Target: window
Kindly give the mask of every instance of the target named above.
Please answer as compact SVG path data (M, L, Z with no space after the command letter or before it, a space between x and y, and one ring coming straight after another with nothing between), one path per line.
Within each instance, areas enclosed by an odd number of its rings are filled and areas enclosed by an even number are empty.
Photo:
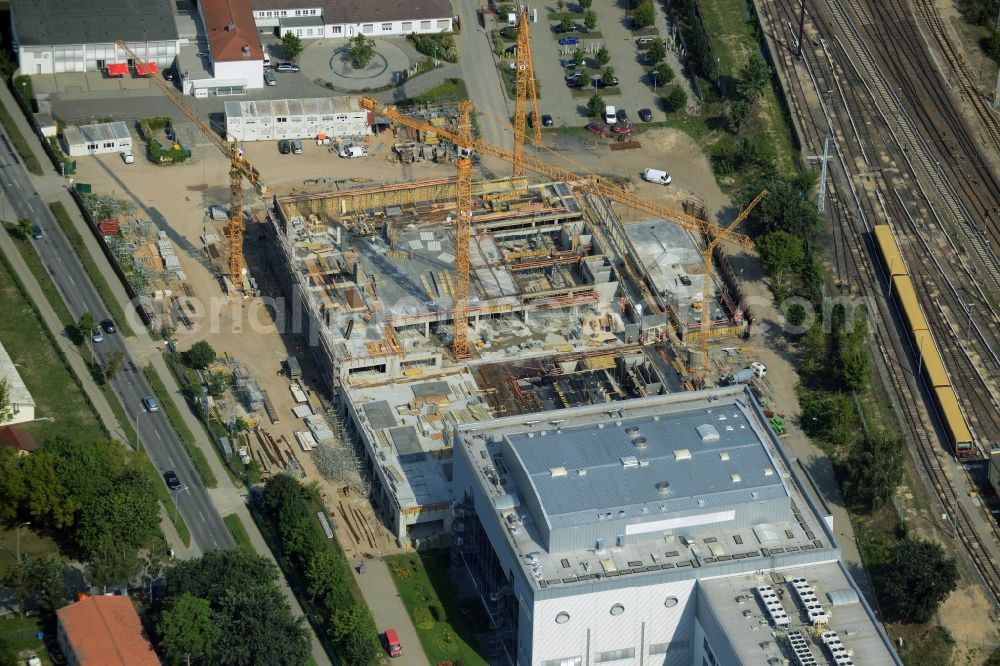
M301 29L296 29L296 35L299 37L303 36L303 30Z
M422 20L420 23L420 29L423 30L427 30L431 29L431 21L427 20Z
M103 147L106 148L114 148L115 146L114 142L104 142Z
M437 20L437 28L440 30L444 30L449 28L450 24L450 19L446 19L442 20Z
M275 117L275 122L279 123L283 123L287 122L287 117Z
M542 661L540 666L582 666L582 657L578 656L570 657Z
M413 26L412 21L404 21L402 24L402 31L407 34L412 32Z
M373 24L363 24L362 28L362 32L368 34L369 34L373 32Z
M662 654L666 654L668 650L669 643L654 643L649 646L649 655Z
M87 144L87 149L90 150L97 150L98 148L98 144L94 143L96 144Z
M392 30L392 23L382 23L382 30L383 32L387 32Z
M332 26L332 34L337 35L342 34L342 26L336 25L338 26Z
M312 36L313 34L313 29L309 28L307 28L306 31L306 36Z
M595 659L595 663L604 663L634 658L635 654L635 648L624 648L622 649L614 650L603 652L597 652Z
M317 15L317 13L318 13L316 9L312 9L311 11L310 9L310 15Z
M301 15L301 11L299 10L295 10L295 14L296 16L300 16Z

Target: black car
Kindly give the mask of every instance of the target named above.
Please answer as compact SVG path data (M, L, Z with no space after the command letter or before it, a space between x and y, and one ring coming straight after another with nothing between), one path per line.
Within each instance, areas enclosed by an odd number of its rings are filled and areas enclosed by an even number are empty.
M616 115L618 123L628 123L629 121L628 115L624 109L618 109Z
M290 63L278 63L274 69L279 72L292 73L300 72L300 66Z
M507 39L516 39L518 34L518 26L508 26L500 29L500 35Z
M162 74L164 79L168 81L173 81L175 78L175 74L173 68L168 68L163 70Z
M116 333L117 329L112 320L107 319L100 322L100 326L106 334L112 334Z
M561 60L560 63L563 68L569 70L575 70L577 67L577 63L573 60L567 59L565 60Z
M553 32L557 34L570 33L575 33L578 29L576 24L566 30L561 24L555 24L553 27Z
M604 81L602 77L596 77L592 79L592 85L598 88L614 87L619 85L619 81L617 77L612 77L612 82L609 84Z
M280 140L278 143L278 147L280 154L290 154L292 149L289 141L285 140Z
M574 79L567 78L566 83L567 87L571 89L582 89L584 86L584 82L582 78L572 78Z
M638 115L641 120L645 122L649 122L652 121L652 114L651 110L647 108L643 108L638 111Z
M166 484L170 490L175 491L181 489L181 484L178 477L174 471L171 470L164 473L164 477Z
M552 127L554 123L552 116L548 114L543 114L541 117L541 122L543 127Z
M564 78L567 83L571 81L576 80L582 81L583 75L579 72L576 72L565 75Z

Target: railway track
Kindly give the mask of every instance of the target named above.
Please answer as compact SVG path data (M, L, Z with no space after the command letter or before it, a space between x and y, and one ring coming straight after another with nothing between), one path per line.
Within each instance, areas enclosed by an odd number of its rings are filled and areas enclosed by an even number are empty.
M908 343L904 343L905 353L896 349L892 313L882 294L880 269L866 233L876 221L889 220L910 249L908 265L928 287L920 298L957 389L964 399L964 408L976 416L972 423L981 433L1000 428L994 392L966 352L971 349L980 357L992 355L991 340L968 327L964 348L952 320L965 307L946 272L952 268L938 263L924 239L924 233L937 233L934 223L920 225L909 215L908 206L918 213L918 219L931 219L942 200L931 201L913 175L926 177L931 153L908 117L900 119L902 108L839 0L827 0L835 15L832 20L810 21L810 38L800 62L791 54L795 35L788 25L797 16L798 0L775 0L758 5L778 47L773 52L785 76L789 94L800 99L789 105L803 115L804 144L819 147L826 136L836 136L838 169L830 168L835 180L829 210L835 269L840 281L856 288L872 312L872 337L881 352L883 363L899 395L896 405L903 425L910 430L919 467L932 488L993 602L1000 605L1000 569L989 553L989 539L1000 540L996 522L986 513L987 534L978 532L972 519L981 517L973 507L971 516L945 466L953 463L936 433L933 402L925 401ZM836 27L845 35L846 45L836 41ZM932 176L945 177L933 162ZM954 189L950 192L957 206L961 204Z

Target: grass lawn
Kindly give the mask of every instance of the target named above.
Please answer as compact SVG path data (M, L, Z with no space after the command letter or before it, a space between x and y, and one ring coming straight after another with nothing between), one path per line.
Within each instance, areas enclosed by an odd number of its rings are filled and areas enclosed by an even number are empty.
M185 423L177 406L155 368L150 364L142 370L161 406L181 440L195 467L202 481L206 487L212 488L217 485L217 481L203 452L195 443L195 438Z
M238 546L253 554L255 551L251 543L247 532L239 516L235 513L224 516L223 520Z
M45 269L40 257L34 247L31 237L19 238L12 235L15 244L18 248L23 259L28 266L56 314L65 327L71 325L75 322L64 302L58 289Z
M454 100L467 99L468 95L464 80L456 78L449 78L441 83L428 89L423 93L413 98L408 99L401 103L401 105L420 103L426 103L447 100Z
M481 610L475 602L466 604L460 603L448 575L449 558L447 549L385 557L400 596L412 618L430 663L435 664L447 660L467 666L487 664L479 654L475 634L487 630L486 623Z
M32 173L36 175L43 175L42 166L32 152L28 141L20 131L17 126L13 117L4 105L0 105L0 122L11 139L14 145L15 150L24 162L27 169Z
M40 557L59 554L59 545L52 538L35 532L29 527L20 528L20 550L22 558L31 557ZM0 580L7 570L16 560L18 533L13 524L9 525L5 524L0 530ZM0 619L0 628L5 626Z
M50 202L49 207L72 246L77 247L77 254L83 266L108 310L120 333L126 336L130 336L134 334L126 317L118 302L114 297L109 285L99 270L94 258L87 252L82 238L78 232L65 208L61 202ZM96 319L101 320L99 313L93 313Z
M0 302L4 303L4 317L0 318L0 338L36 402L36 421L20 426L32 433L40 443L49 437L62 435L77 440L100 439L106 435L78 381L67 366L61 352L26 295L6 259L0 255Z
M24 618L20 617L12 617L0 620L0 639L11 646L15 651L26 650L33 650L45 665L52 663L45 646L44 641L38 639L37 634L45 629L44 623L41 618L37 617Z

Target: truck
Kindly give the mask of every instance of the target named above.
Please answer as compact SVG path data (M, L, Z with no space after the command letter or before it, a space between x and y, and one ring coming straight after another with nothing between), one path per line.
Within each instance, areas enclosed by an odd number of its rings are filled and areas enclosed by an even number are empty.
M729 375L725 380L726 385L730 385L745 384L751 381L755 375L754 371L749 368L745 368Z
M361 146L353 146L349 145L341 148L339 155L342 158L355 158L367 156L367 152L365 148Z
M396 631L394 628L387 628L384 633L384 645L390 657L397 657L402 656L403 652L400 640Z

